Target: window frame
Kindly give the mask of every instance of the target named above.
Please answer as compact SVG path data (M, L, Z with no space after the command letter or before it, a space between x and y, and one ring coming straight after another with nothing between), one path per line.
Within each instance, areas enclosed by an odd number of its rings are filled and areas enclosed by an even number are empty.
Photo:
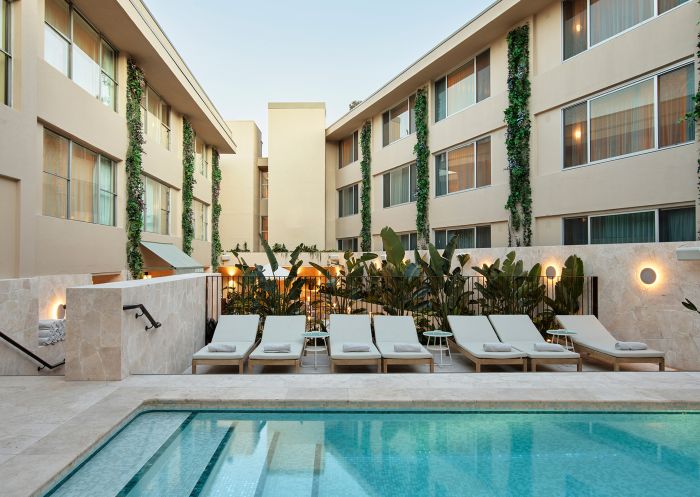
M439 77L435 78L432 82L432 90L434 103L433 108L433 123L435 124L443 122L447 119L475 106L476 105L491 98L491 80L489 77L489 95L482 100L478 100L478 81L477 58L482 55L489 52L489 72L491 67L491 45L479 51L471 57L464 60L460 64L453 67ZM449 105L448 98L447 77L458 70L465 66L470 60L473 62L474 74L474 103L452 113L448 113ZM438 120L437 106L437 94L436 87L437 81L445 80L445 117Z
M591 31L590 26L591 12L590 5L592 0L586 0L586 23L587 28L586 39L586 49L565 59L564 46L564 41L565 37L564 28L564 11L563 4L565 0L560 0L560 53L562 62L566 62L603 44L627 33L656 19L680 8L691 2L688 0L662 13L659 13L659 0L653 0L653 15L648 18L595 44L591 45Z
M208 231L209 227L208 216L208 211L209 205L195 198L193 201L193 211L195 212L194 221L194 231L195 235L193 239L204 242L209 242L209 235ZM197 237L197 224L198 224L196 212L197 204L201 205L201 219L198 221L201 223L202 231L202 237Z
M358 237L347 237L345 238L338 238L337 243L338 251L345 252L349 250L354 253L355 252L359 252L359 242ZM343 242L351 242L352 248L348 249L344 249L342 246Z
M106 77L110 79L114 85L114 102L111 107L114 112L118 112L118 97L119 93L118 76L118 66L117 61L119 53L114 44L107 38L103 34L71 1L65 0L65 2L68 6L68 15L70 38L68 38L53 26L46 21L46 16L44 12L43 25L48 27L61 38L68 43L67 77L83 90L87 91L73 79L74 21L74 14L79 15L87 25L96 32L99 37L99 55L98 55L100 71L100 77ZM102 65L103 57L103 44L107 45L113 50L115 61L115 71L114 78L106 74ZM100 79L97 83L99 88L99 94L95 97L103 106L110 108L102 100L102 93L103 87L102 82ZM45 40L42 49L42 57L44 61L51 65L45 58Z
M338 169L342 169L346 167L350 166L354 164L360 160L359 139L359 129L352 132L354 133L343 139L338 142L338 154L339 158L338 163ZM352 145L351 149L352 153L352 160L343 166L343 143L348 140L352 140Z
M488 185L477 186L478 150L478 143L488 139L492 154L493 150L491 147L493 140L492 135L488 134L459 144L432 154L435 176L434 180L435 186L433 190L433 198L437 199L485 188L493 186L491 180ZM438 182L437 173L437 157L444 154L448 171L449 169L449 163L448 158L450 152L464 148L473 146L474 156L474 162L473 166L474 178L474 187L451 192L447 191L445 194L437 195ZM490 165L492 167L492 160ZM490 177L492 180L492 173ZM448 188L449 190L449 181Z
M172 115L172 107L145 79L143 82L143 96L142 100L143 106L140 102L144 138L146 142L150 134L148 131L148 118L149 90L155 94L159 98L160 102L166 105L168 114L168 124L163 123L162 114L159 118L159 133L163 127L167 130L167 144L163 144L160 139L156 142L165 147L167 151L172 151L172 124L170 123ZM159 114L162 110L162 106L159 106Z
M415 103L417 96L417 90L405 98L398 101L380 113L382 121L382 148L385 148L393 144L408 138L416 134L415 115ZM408 106L409 124L409 132L406 136L400 137L393 141L386 141L384 135L384 116L389 113L389 122L391 122L391 116L389 112L404 102L406 102ZM411 107L411 99L413 99L414 105L412 114Z
M5 40L6 50L0 48L0 53L4 54L6 58L5 66L5 82L6 94L0 103L12 108L13 98L13 59L12 55L13 49L13 24L12 20L13 16L13 2L6 0L0 0L0 2L6 7L6 14L4 30L6 38Z
M360 183L356 183L342 187L337 190L338 208L336 212L338 213L338 219L343 219L354 216L359 215L360 207L359 208L360 200ZM349 214L340 215L341 209L343 206L341 198L347 190L357 190L357 196L358 202L354 203L355 196L354 191L352 195L353 201L353 213Z
M461 248L457 248L457 250L468 250L482 248L492 248L492 246L488 247L478 247L477 237L479 228L489 228L489 233L491 232L492 224L475 224L477 225L460 226L456 227L436 228L433 229L433 242L435 247L439 250L444 250L446 247L441 248L437 246L437 232L445 232L445 244L446 246L450 239L448 236L448 232L463 231L469 230L474 232L474 247Z
M167 209L163 209L162 205L159 211L165 211L167 215L166 220L166 226L165 233L146 230L146 220L148 200L146 195L147 190L145 187L145 181L143 181L144 185L144 203L142 232L168 236L172 236L171 229L172 199L172 192L173 188L152 176L142 173L142 178L157 183L160 188L167 188Z
M118 224L117 219L118 176L117 171L117 162L92 148L76 142L69 138L47 127L43 127L44 133L48 132L61 138L68 142L67 155L68 153L67 176L65 178L56 174L44 170L44 164L42 163L42 183L44 173L61 179L66 180L66 196L65 217L56 217L44 213L43 196L42 192L42 216L69 221L83 222L83 223L116 228ZM90 222L72 218L71 207L71 200L73 176L73 148L75 144L97 155L96 166L98 168L97 181L92 183L93 187L93 196L97 191L97 199L93 200L97 206L93 208L93 221ZM95 219L100 219L101 211L99 198L101 192L107 192L111 194L112 214L112 224L103 224L95 221ZM111 191L101 188L99 169L103 158L109 161L111 165L113 190ZM43 162L45 154L44 146L42 140L42 162Z
M261 215L259 221L260 225L259 226L259 233L263 238L266 242L269 242L269 216L265 215L265 216ZM263 230L263 219L265 220L266 228L267 229Z
M259 170L259 198L265 200L269 199L269 170ZM263 196L263 191L265 193Z
M571 102L560 108L560 171L567 171L637 156L688 145L695 142L695 139L690 140L680 143L659 147L659 78L664 75L687 66L694 65L694 59L687 59L667 67L657 72L643 76L601 92L596 93L588 97ZM601 98L606 97L648 81L653 81L654 107L653 121L654 125L654 147L617 156L591 161L591 102ZM587 154L588 162L581 164L565 167L565 111L586 103L586 128ZM698 81L693 70L693 89Z
M397 207L411 204L416 202L418 200L410 200L413 196L411 190L411 186L413 183L411 180L411 174L412 166L417 167L416 163L417 162L413 161L402 165L385 171L380 174L382 183L381 187L382 195L382 208L385 209ZM384 177L393 173L405 168L409 168L409 184L408 201L394 204L388 203L391 205L385 205L384 198ZM415 178L417 185L417 170L416 169Z

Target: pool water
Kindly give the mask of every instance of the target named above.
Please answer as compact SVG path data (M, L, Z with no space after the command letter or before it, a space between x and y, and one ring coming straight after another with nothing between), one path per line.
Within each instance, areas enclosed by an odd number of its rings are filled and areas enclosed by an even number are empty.
M145 496L290 496L392 496L549 497L700 496L700 413L455 412L451 413L406 412L176 411L151 411L140 414L45 495L54 497Z

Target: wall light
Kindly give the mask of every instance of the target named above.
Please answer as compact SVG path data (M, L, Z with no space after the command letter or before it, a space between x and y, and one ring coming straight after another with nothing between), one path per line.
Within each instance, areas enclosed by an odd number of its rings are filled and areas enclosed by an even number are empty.
M66 305L64 304L58 304L55 310L56 319L60 320L65 319L66 311Z
M648 267L643 269L640 273L640 279L643 283L647 285L651 285L655 283L657 279L657 274L655 270Z
M549 265L546 269L545 271L546 277L552 279L556 277L557 273L557 271L555 267L551 265Z
M582 31L582 25L579 23L578 22L575 26L575 30L578 34L579 33Z
M580 141L582 137L582 132L580 128L576 128L574 131L574 137L576 141Z

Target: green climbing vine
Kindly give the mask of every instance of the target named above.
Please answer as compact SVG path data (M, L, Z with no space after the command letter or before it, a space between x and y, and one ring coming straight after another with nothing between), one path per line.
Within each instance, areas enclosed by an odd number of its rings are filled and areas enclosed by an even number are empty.
M529 79L529 25L524 25L509 32L507 37L508 53L508 93L509 105L505 112L505 120L507 127L506 142L510 187L510 194L505 207L510 211L509 245L530 246L532 241L532 199L530 179L530 145L531 123L529 111L529 101L531 94L531 87Z
M427 94L426 89L422 88L417 91L415 105L415 117L417 138L417 142L414 148L414 152L416 157L416 205L417 209L416 220L418 247L422 249L426 249L429 242L430 234L429 217L428 219L430 181L429 180L429 159L430 153L428 141L428 113Z
M213 147L212 154L212 228L211 265L212 271L216 271L218 267L219 257L222 252L222 247L219 230L219 220L221 212L221 206L219 201L221 180L221 171L219 163L220 157L217 149Z
M700 123L700 79L699 79L697 92L693 98L694 105L692 111L686 115L686 119L693 120L696 124L696 136L697 134L697 124ZM698 198L696 204L697 208L696 210L700 212L700 154L698 160L697 174L698 178ZM696 54L698 61L700 61L700 32L698 35L698 42L697 46L698 50ZM697 230L697 239L700 240L700 229ZM700 65L698 70L700 73Z
M183 174L182 197L183 204L182 221L183 238L182 245L182 251L191 256L193 250L192 243L194 236L193 192L195 182L194 175L195 164L194 151L194 134L190 122L185 118L183 121Z
M144 80L143 73L133 60L129 59L127 63L127 107L126 112L128 139L128 146L125 163L125 167L127 178L126 222L127 236L127 264L132 278L140 278L143 271L143 257L140 250L141 236L143 225L143 211L144 205L143 194L143 184L141 179L143 147L144 142L141 115L141 99L143 91Z
M361 205L361 220L362 224L360 236L361 242L361 251L366 252L371 251L371 226L372 222L371 201L371 135L372 129L371 122L368 121L362 126L360 139L362 156L361 167L362 182Z

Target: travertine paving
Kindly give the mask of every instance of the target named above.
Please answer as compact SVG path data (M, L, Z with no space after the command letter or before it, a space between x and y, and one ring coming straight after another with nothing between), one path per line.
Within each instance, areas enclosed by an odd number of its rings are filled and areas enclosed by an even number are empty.
M418 374L306 374L138 376L132 376L120 382L69 382L60 377L0 377L0 477L3 497L39 495L56 475L68 471L76 460L87 453L107 435L142 407L185 402L196 407L382 408L476 409L501 408L636 409L700 409L700 373L676 372L659 373L641 372L593 372L579 373L557 372L549 373Z

